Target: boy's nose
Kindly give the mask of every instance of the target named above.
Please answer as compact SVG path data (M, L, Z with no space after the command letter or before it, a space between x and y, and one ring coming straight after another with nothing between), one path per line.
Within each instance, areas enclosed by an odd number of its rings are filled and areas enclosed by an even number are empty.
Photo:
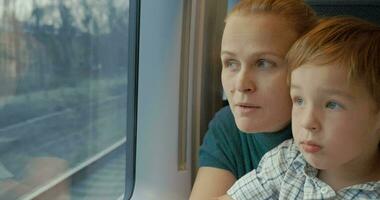
M301 126L311 132L314 133L319 131L321 127L320 128L320 123L318 117L318 115L316 111L310 108L308 108L303 112Z

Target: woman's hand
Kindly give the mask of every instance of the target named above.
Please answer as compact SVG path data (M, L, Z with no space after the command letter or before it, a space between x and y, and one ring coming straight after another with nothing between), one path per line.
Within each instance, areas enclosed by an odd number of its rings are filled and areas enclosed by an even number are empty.
M190 200L199 200L216 199L220 196L226 194L227 190L233 185L236 180L235 176L229 171L221 169L210 167L201 167L198 171L196 179L191 193Z

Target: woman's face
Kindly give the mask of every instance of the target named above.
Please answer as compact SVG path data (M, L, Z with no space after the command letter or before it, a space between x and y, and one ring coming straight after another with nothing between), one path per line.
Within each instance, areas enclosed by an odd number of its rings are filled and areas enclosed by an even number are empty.
M288 86L286 82L287 78L287 65L284 59L287 52L293 43L297 38L297 34L290 25L282 18L276 15L264 14L254 14L250 15L234 15L229 17L224 30L221 47L221 56L223 67L221 77L223 87L235 119L237 125L239 129L245 132L271 132L279 130L283 128L290 122L291 114L291 103Z

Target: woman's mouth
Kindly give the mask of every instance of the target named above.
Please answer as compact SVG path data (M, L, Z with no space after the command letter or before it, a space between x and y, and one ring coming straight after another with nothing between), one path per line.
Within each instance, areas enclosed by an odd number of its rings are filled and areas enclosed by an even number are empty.
M236 104L236 108L240 113L244 114L248 114L256 111L262 107L253 104L241 103L238 104Z

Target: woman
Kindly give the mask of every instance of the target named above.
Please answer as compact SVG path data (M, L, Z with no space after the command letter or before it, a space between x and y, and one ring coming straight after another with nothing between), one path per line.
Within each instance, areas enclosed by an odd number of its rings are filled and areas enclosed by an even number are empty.
M301 0L242 0L234 8L227 18L222 40L221 51L221 56L223 67L221 76L224 90L230 106L221 109L211 122L200 151L200 166L190 199L208 199L225 194L227 190L236 180L256 167L262 155L286 139L291 137L290 123L291 109L291 103L289 95L289 89L286 83L287 72L288 66L284 59L285 55L295 40L303 34L315 24L316 18L314 11Z

